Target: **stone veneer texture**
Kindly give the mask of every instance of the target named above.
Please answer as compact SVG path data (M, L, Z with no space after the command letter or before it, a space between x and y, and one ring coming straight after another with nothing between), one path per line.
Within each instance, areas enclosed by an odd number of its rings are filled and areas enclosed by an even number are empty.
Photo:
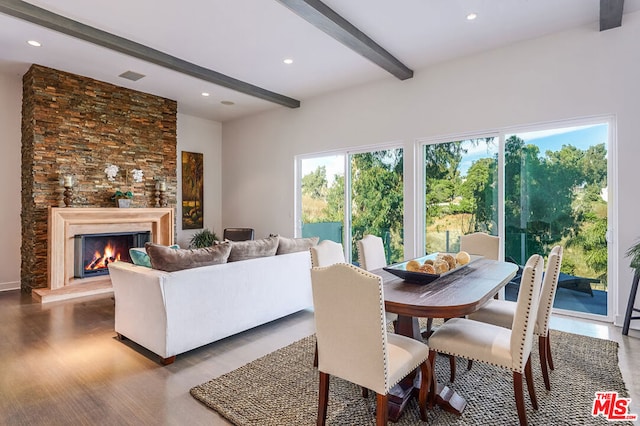
M177 181L176 123L177 103L171 100L33 64L23 77L22 133L22 211L21 286L24 291L47 287L47 234L48 206L63 207L63 177L68 174L73 176L73 207L115 207L115 202L110 198L117 189L134 192L132 207L155 207L155 178L166 179L168 206L175 206ZM108 180L104 170L110 164L116 165L121 169L113 183ZM141 183L133 183L132 169L141 169L145 175Z

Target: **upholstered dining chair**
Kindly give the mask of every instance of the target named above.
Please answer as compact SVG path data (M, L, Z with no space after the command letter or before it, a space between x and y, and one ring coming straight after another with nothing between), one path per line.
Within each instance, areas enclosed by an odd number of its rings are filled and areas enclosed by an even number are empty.
M492 260L499 260L499 249L500 239L498 236L494 236L481 232L478 232L460 236L460 250L465 251L470 254L480 255Z
M492 260L499 260L499 250L500 238L497 236L493 236L483 232L476 232L471 234L461 235L460 240L460 250L475 255L479 255ZM454 383L456 372L456 360L452 357L450 360L450 381ZM468 361L467 369L471 369L472 361Z
M442 325L429 337L430 361L433 369L436 353L442 353L466 358L504 368L512 371L515 399L520 425L527 425L523 391L522 374L526 377L528 392L534 409L538 408L533 379L530 356L532 347L534 326L538 309L544 262L541 256L536 254L530 257L523 270L521 285L511 326L510 329L465 318L453 318Z
M380 237L368 234L357 242L358 254L358 258L361 268L370 271L387 266L386 258L383 241ZM387 322L391 322L397 320L397 314L391 313L390 312L386 314Z
M223 232L223 239L227 240L236 241L245 241L254 239L254 229L250 228L225 228Z
M358 258L360 265L360 267L368 271L381 268L387 266L386 257L382 238L377 236L368 234L363 237L362 239L357 242L358 254Z
M344 263L345 261L344 250L342 244L329 240L324 240L315 246L310 248L311 260L312 267L319 267L328 266L337 263Z
M324 240L315 246L310 248L311 262L311 267L323 267L345 262L344 250L342 244L329 240ZM317 343L316 346L313 365L317 368L318 362L318 354ZM362 390L365 397L367 394L366 387Z
M317 424L324 425L326 420L330 377L336 376L376 392L376 425L386 425L388 417L388 394L391 388L419 367L421 374L419 397L419 408L421 420L426 421L426 404L432 377L429 361L429 347L422 342L405 336L387 333L386 328L383 283L380 277L355 266L343 262L326 267L312 268L311 273L318 353L319 393Z
M550 391L550 381L548 369L554 370L549 333L549 322L557 288L563 253L563 248L557 244L551 251L548 257L546 270L544 275L536 320L534 327L534 335L538 335L538 347L542 374L546 389ZM478 310L472 314L468 315L469 319L497 325L503 327L510 328L513 322L517 304L511 301L491 299Z

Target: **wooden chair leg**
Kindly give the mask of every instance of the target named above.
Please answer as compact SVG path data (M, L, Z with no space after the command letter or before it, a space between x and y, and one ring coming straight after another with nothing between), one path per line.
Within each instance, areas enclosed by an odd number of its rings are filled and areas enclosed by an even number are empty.
M537 397L536 399L535 388L533 378L531 363L531 358L530 356L525 365L525 376L528 390L533 409L538 409Z
M527 426L526 413L524 402L523 390L522 381L522 374L514 371L513 376L513 385L518 416L519 418L519 424L522 426Z
M455 379L456 371L456 357L452 355L446 355L449 357L450 371L450 382L453 383Z
M437 381L435 367L435 361L437 353L436 351L430 350L429 353L429 361L431 373L431 379L429 397L429 407L430 409L434 407L436 399L436 392L437 390L436 385Z
M548 352L546 338L543 336L539 336L539 351L540 361L543 379L544 380L545 388L550 392L550 381L548 369Z
M376 423L377 426L386 426L388 419L388 395L375 394L377 395Z
M362 397L364 398L368 398L368 388L367 388L363 386L362 389Z
M313 363L313 367L317 367L318 365L318 350L317 341L315 345L314 358Z
M430 391L432 379L431 366L427 360L420 365L421 371L421 381L419 393L419 411L421 420L425 422L427 421L426 407L427 403L427 398Z
M329 385L329 381L330 377L328 373L319 372L319 394L318 409L317 426L324 426L326 422L327 407L328 403Z
M468 360L467 369L468 371L471 370L473 361L470 359Z
M546 338L547 359L550 370L554 370L554 366L551 351L550 334L548 331Z

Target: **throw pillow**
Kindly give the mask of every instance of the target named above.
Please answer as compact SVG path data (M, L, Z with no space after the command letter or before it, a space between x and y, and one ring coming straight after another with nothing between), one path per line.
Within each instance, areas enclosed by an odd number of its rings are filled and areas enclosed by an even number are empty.
M135 265L144 266L150 268L152 268L149 256L145 248L141 247L142 248L130 248L129 253L130 257L132 261ZM178 249L181 247L178 245L172 245L168 247L174 249Z
M279 238L276 236L271 236L266 238L258 240L238 241L239 242L229 241L231 245L231 250L228 261L231 262L245 260L262 257L273 256L276 254Z
M279 241L278 248L276 254L278 255L291 253L303 251L306 251L318 244L319 237L295 238L291 238L279 237Z
M146 243L145 247L150 259L151 265L155 269L171 272L204 266L226 263L231 249L230 243L222 243L209 247L194 249L171 249L165 246L152 243Z

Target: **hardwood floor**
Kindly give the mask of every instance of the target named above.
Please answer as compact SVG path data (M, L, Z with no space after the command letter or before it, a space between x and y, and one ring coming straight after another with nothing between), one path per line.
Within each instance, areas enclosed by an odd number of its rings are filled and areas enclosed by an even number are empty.
M29 296L16 291L0 292L0 356L3 362L0 372L0 425L62 425L77 424L134 425L149 424L180 425L187 424L228 425L228 422L190 396L190 388L242 365L314 332L313 313L305 311L178 356L174 364L164 367L159 364L154 355L129 341L118 341L113 330L113 299L104 296L45 304L34 303ZM607 324L554 316L551 328L619 341L619 364L632 399L632 413L640 413L640 375L638 357L640 353L640 332L632 329L629 337L621 335L621 329Z

